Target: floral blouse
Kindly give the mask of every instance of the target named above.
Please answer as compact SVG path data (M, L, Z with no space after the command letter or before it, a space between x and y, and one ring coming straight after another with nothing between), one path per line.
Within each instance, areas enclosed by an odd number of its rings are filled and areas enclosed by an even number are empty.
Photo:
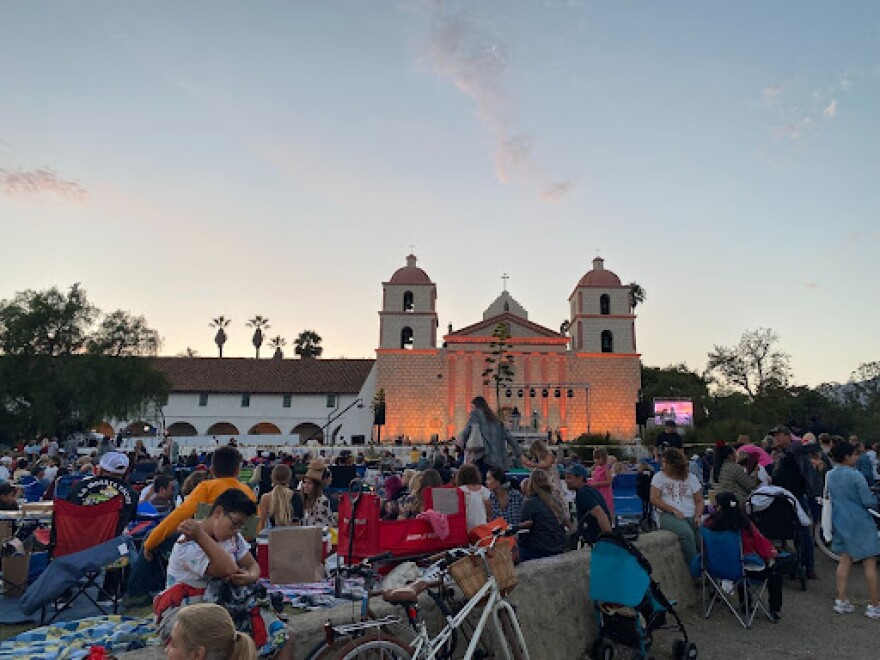
M311 509L305 511L302 522L303 526L313 526L324 527L333 525L332 513L327 496L322 494L313 505Z

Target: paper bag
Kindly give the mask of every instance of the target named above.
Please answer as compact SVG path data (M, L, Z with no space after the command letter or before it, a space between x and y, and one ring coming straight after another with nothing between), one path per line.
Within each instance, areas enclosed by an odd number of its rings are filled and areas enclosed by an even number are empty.
M27 586L30 559L30 555L25 554L2 557L2 577L3 595L9 597L19 597L23 595Z
M270 529L268 534L269 566L269 579L272 584L287 584L316 582L324 579L324 568L322 560L323 530L319 527L283 527Z

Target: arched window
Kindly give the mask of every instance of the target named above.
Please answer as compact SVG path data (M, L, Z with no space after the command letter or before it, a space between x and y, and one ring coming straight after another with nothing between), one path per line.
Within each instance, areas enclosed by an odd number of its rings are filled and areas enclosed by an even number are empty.
M601 333L601 352L606 353L613 353L613 336L611 331L606 330Z
M610 315L610 296L607 294L602 294L600 297L600 313L603 315Z
M414 297L412 291L406 291L403 295L403 311L408 312L414 311Z
M413 332L411 328L407 326L401 330L401 349L405 349L410 350L413 348Z
M509 312L510 310L509 302L507 301L505 301L503 305L503 311L505 312Z

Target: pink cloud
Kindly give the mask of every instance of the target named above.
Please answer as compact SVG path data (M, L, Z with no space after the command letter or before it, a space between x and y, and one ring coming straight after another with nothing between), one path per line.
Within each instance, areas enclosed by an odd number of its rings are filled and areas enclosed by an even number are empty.
M82 204L87 200L88 192L82 185L75 181L62 179L55 171L49 168L40 168L32 170L25 170L21 169L11 170L0 168L0 188L8 196L16 197L49 194L73 203Z

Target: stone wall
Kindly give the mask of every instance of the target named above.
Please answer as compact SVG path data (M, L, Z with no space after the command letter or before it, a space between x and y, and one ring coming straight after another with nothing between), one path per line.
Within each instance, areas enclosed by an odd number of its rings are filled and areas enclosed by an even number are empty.
M516 608L532 660L553 660L564 657L584 657L588 646L595 637L594 609L589 597L590 550L582 550L547 559L529 562L518 566L518 586L508 598ZM652 565L654 578L668 598L677 602L680 609L695 605L699 597L684 561L679 544L671 532L660 531L642 536L637 545ZM296 658L303 658L322 638L324 624L328 619L337 623L350 622L358 611L358 607L348 605L330 610L313 612L292 617L290 624L296 644ZM157 647L120 655L124 660L158 660L165 656ZM430 600L423 594L421 612L430 621L437 621L439 617ZM657 645L670 646L674 636L657 634ZM388 611L388 606L374 602L374 610L380 615Z

